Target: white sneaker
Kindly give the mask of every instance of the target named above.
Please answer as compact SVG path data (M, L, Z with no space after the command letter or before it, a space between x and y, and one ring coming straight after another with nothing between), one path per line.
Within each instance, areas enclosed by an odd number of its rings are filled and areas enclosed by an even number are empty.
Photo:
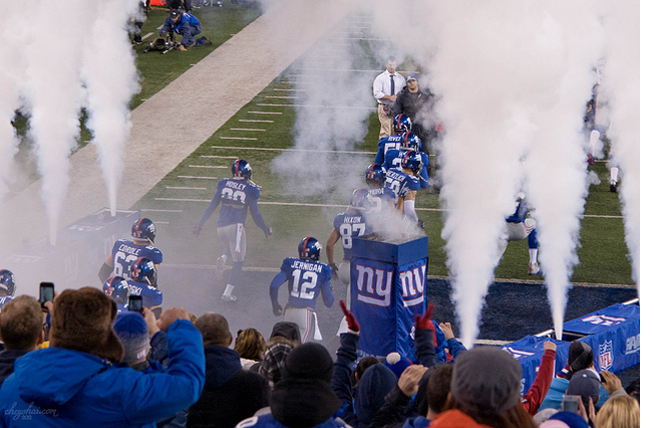
M233 295L227 295L223 294L221 297L221 300L227 302L233 302L237 300L237 297Z
M216 277L218 280L222 280L224 271L226 266L227 258L225 255L220 256L222 257L217 258L216 265Z
M538 264L539 263L533 263L529 265L528 272L529 275L542 275L542 270Z

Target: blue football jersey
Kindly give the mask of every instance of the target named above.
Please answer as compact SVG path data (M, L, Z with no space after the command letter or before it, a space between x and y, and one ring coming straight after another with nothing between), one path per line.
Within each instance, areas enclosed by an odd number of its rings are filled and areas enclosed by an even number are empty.
M420 181L417 177L405 173L397 169L391 169L387 171L386 178L385 187L387 187L394 191L399 197L403 197L409 194L410 191L416 191L420 189Z
M161 307L163 299L162 292L158 288L149 286L146 284L136 282L130 279L126 279L129 285L130 295L137 295L142 296L143 302L143 306L151 309Z
M402 146L403 138L404 134L400 134L396 135L383 137L379 140L378 145L378 151L376 156L373 162L381 165L384 161L385 154L392 149L398 149Z
M154 246L146 245L139 245L127 239L119 239L114 244L112 251L112 255L114 266L114 268L112 276L117 276L128 277L130 265L135 261L141 257L145 257L151 260L154 264L158 265L162 263L163 259L162 252Z
M333 225L340 235L343 247L343 259L349 261L351 258L352 240L356 237L366 235L366 227L365 218L362 213L355 214L349 213L340 213L334 217Z
M14 299L10 296L2 296L4 297L0 297L0 312L4 305Z
M522 194L517 199L515 203L516 205L516 209L514 213L510 216L506 218L506 222L524 222L529 211L527 203Z
M329 282L332 276L332 270L327 264L290 257L284 260L279 272L273 279L270 286L270 297L273 302L278 302L278 291L280 287L284 282L288 282L289 295L288 306L299 308L315 308L318 296L322 291L322 296L323 302L327 307L331 307L334 301Z
M394 169L401 169L401 164L403 156L408 152L408 150L398 149L391 149L386 152L383 165L387 170ZM424 153L420 151L421 158L423 163L423 167L420 174L421 178L421 187L425 188L429 187L429 179L427 169L429 162L428 156Z
M257 201L260 195L260 192L258 187L241 178L225 178L218 181L217 189L210 204L205 210L200 221L200 225L204 224L220 204L222 205L217 223L217 227L222 227L234 224L244 224L247 216L248 209L249 209L256 224L264 231L268 229L258 209Z

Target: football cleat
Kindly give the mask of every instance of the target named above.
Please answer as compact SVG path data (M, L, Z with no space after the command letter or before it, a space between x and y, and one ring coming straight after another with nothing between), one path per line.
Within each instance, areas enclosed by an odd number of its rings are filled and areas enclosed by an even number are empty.
M615 193L616 191L617 193L617 185L618 185L617 181L611 181L610 184L610 191Z
M221 296L221 300L227 302L235 302L237 299L237 297L233 295L228 295L224 294Z
M543 272L538 263L531 263L529 266L528 270L528 274L531 275L542 275Z

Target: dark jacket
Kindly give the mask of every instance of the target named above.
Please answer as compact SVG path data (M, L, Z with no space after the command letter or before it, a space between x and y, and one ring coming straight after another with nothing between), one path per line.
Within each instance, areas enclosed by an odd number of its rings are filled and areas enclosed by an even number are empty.
M14 372L14 364L16 360L26 354L29 351L17 350L4 350L0 352L0 386L6 378Z
M30 352L16 361L14 374L7 378L0 389L0 426L6 427L27 425L23 416L29 415L29 426L82 427L87 426L95 428L108 427L155 426L155 421L162 419L188 407L199 398L204 382L204 355L202 351L202 339L198 330L188 320L177 320L168 328L170 367L166 373L147 374L117 365L111 366L97 356L88 353L53 347Z
M235 351L226 347L215 345L206 345L204 349L206 362L206 382L199 400L190 408L188 418L187 427L217 427L232 428L241 421L254 415L256 411L268 405L269 397L269 385L261 375L243 370L240 361L240 355Z

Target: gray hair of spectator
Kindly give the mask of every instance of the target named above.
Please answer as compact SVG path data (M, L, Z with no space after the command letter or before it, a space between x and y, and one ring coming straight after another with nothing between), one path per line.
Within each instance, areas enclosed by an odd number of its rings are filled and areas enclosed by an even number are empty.
M37 344L38 340L43 328L43 317L41 307L39 303L35 298L26 295L22 295L17 297L5 304L0 313L0 334L4 342L5 349L10 350L19 350L28 351L33 349Z
M216 345L228 347L231 344L232 336L229 330L229 325L224 316L216 313L208 312L198 317L195 323L195 327L199 330L202 335L204 345Z

